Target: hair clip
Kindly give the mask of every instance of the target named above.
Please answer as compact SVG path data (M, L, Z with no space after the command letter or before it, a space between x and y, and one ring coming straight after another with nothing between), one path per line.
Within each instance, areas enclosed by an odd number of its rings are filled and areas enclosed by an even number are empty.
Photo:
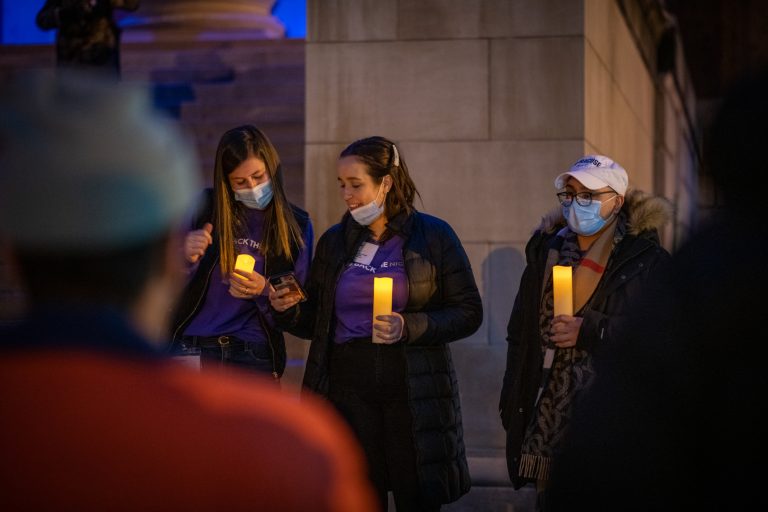
M396 167L400 165L400 160L399 153L395 144L393 142L392 146L393 156L393 167Z

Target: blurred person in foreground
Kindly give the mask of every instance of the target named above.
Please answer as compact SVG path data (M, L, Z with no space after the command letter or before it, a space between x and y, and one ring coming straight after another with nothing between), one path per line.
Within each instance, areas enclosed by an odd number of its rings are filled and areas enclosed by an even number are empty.
M762 322L768 276L764 255L768 249L768 230L762 220L763 200L762 179L768 169L768 153L763 149L768 136L768 68L736 85L726 97L705 140L704 163L724 204L675 254L672 263L674 292L661 296L641 295L633 308L633 317L623 334L599 362L598 378L574 414L572 440L553 473L552 502L554 510L763 510L768 507L764 484L768 423L768 373L765 368L768 353Z
M0 235L7 241L31 303L25 319L0 331L0 509L5 510L300 510L355 511L376 509L375 498L365 482L362 456L345 426L327 407L309 399L300 405L268 383L245 375L209 376L188 370L162 356L168 311L182 283L179 223L197 188L193 151L171 124L151 111L146 91L126 86L109 87L89 76L36 74L14 84L0 95ZM219 441L199 444L201 438Z

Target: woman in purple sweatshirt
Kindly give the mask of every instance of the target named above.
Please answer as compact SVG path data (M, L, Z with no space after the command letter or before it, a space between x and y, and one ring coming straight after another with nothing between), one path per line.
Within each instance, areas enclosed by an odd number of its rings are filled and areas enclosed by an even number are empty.
M205 191L201 207L185 240L184 255L190 267L191 277L175 314L173 337L174 347L181 346L200 348L202 367L226 365L272 375L276 380L282 375L286 362L285 342L281 331L276 328L269 306L269 276L292 272L301 284L307 276L313 240L312 227L308 214L288 202L283 188L280 161L276 150L265 134L253 126L247 125L230 130L223 135L217 149L214 172L214 187ZM239 254L248 254L256 260L253 272L234 269Z

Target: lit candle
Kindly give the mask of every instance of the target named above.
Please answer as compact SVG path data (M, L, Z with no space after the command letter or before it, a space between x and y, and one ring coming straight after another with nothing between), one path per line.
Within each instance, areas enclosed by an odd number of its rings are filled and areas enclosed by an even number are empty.
M248 254L238 254L235 265L235 270L240 270L249 273L253 271L255 265L255 261L254 257Z
M376 317L380 315L390 315L392 312L392 303L393 281L392 277L374 277L373 317L373 323L376 324ZM376 329L372 331L372 341L375 343L382 343L385 341L378 338Z
M573 315L572 269L570 266L553 266L553 280L554 302L554 316L561 315Z

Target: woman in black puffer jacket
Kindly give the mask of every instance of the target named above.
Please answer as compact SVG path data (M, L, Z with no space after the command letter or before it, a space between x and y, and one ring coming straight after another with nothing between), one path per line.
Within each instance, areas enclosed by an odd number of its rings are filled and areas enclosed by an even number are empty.
M458 388L448 343L473 334L482 322L482 306L469 261L458 237L446 222L415 210L412 203L417 192L395 144L383 137L373 137L354 142L340 154L337 172L343 198L349 209L339 224L330 228L319 240L307 287L309 301L296 304L296 297L274 291L270 297L279 321L289 332L312 340L304 380L305 388L328 397L352 426L366 452L372 480L379 492L382 508L386 510L387 489L393 491L397 510L438 510L441 504L454 501L470 490L470 483L464 447ZM372 318L373 277L392 276L394 285L392 314Z

